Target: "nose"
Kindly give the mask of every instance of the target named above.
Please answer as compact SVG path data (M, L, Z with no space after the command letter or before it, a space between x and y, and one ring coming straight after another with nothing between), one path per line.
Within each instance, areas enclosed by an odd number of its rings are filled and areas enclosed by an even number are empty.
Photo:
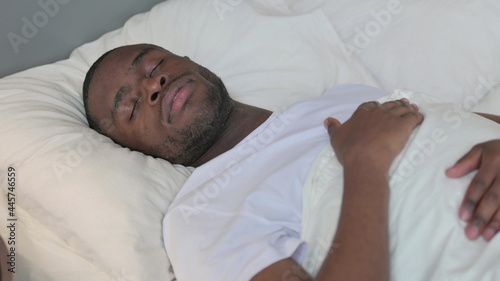
M166 77L162 75L155 77L151 77L145 78L143 82L144 92L148 102L150 105L154 105L158 103L160 90L161 91L162 90L166 83Z

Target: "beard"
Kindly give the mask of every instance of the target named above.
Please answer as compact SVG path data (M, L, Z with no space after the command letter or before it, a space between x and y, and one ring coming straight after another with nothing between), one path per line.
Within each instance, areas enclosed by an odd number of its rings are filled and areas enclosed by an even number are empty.
M207 98L208 102L197 108L197 113L188 127L181 129L176 129L176 137L169 137L161 144L152 149L157 152L152 154L161 154L163 158L174 164L180 164L186 166L190 166L206 152L217 140L231 112L234 102L230 97L226 88L220 78L206 68L199 66L198 72L204 78L211 83L207 93Z

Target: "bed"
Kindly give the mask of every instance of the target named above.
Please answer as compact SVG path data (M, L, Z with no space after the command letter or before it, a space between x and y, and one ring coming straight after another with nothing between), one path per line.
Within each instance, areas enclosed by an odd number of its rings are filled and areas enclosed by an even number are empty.
M389 92L402 88L421 92L464 109L500 115L500 4L492 0L462 1L359 0L317 1L284 0L278 1L254 0L250 1L222 0L213 1L169 0L155 6L148 12L132 16L123 27L105 34L97 40L76 48L67 59L29 69L0 79L0 172L1 189L0 212L4 225L15 222L14 231L2 226L0 232L4 240L15 237L15 280L176 280L162 242L161 222L170 202L193 169L179 166L123 148L88 128L81 98L81 88L86 70L103 52L122 45L146 42L156 44L208 67L222 78L234 99L271 110L281 110L298 101L318 96L332 86L342 84L363 84L381 88Z

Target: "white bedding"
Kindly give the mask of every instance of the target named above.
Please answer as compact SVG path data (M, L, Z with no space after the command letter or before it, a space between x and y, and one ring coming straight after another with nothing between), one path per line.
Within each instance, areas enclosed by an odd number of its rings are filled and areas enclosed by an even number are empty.
M445 169L450 167L475 144L500 137L500 125L449 104L436 103L436 99L410 91L398 91L380 101L407 98L418 105L425 116L424 123L414 131L408 144L392 165L390 172L390 228L391 280L420 281L464 280L498 280L500 276L500 237L496 236L489 243L480 238L475 241L469 241L464 234L465 223L458 219L458 210L474 172L460 179L450 179L445 176ZM308 242L308 251L302 265L312 274L316 275L323 260L330 248L336 228L340 211L343 188L342 167L336 159L331 146L327 145L320 154L311 168L306 183L303 188L304 200L302 238Z
M433 69L425 55L433 52L430 40L402 48L396 45L406 38L404 30L410 28L416 13L422 11L416 3L404 7L406 11L360 54L346 56L342 48L351 38L355 25L370 21L370 11L387 7L387 1L315 1L261 0L233 1L169 0L154 7L150 12L134 16L123 27L75 50L69 59L25 71L0 79L0 182L7 187L6 170L11 166L17 169L16 197L18 222L17 234L19 241L16 279L22 280L81 280L173 280L168 259L161 242L161 220L171 199L191 172L188 168L172 165L160 159L154 159L118 146L109 139L98 135L87 127L81 96L83 78L91 63L106 51L121 45L146 42L160 45L178 54L188 56L221 76L232 96L237 100L273 110L281 109L297 101L317 96L335 84L355 83L375 86L421 86L429 94L460 103L468 89L474 89L476 79L485 72L496 80L500 74L496 60L500 52L498 30L500 23L499 2L483 0L473 7L489 11L486 20L464 17L456 11L466 3L448 5L453 22L462 19L469 28L466 32L451 32L445 29L433 30L434 37L444 33L463 43L457 53L463 63L456 67L448 62L458 57L436 56L432 61L441 61L446 70L428 77L415 76L413 69ZM467 41L473 31L478 29L490 35L475 41L481 48ZM6 188L0 190L0 216L6 219ZM499 113L498 107L483 101L483 111ZM411 59L412 68L400 68L401 59ZM330 22L322 11L311 11L309 3L322 8L330 17ZM418 1L426 4L421 7L432 10L434 1ZM498 93L485 95L484 100L498 99ZM7 229L0 226L0 235L7 236ZM438 7L446 12L446 7L439 1ZM465 89L450 96L457 87ZM419 32L424 33L428 29L426 24ZM386 51L387 44L395 47Z
M381 87L390 92L398 88L405 88L439 97L445 101L462 105L465 109L473 109L480 102L482 110L498 113L498 109L485 107L484 99L491 95L492 90L500 85L500 28L497 28L500 14L500 2L493 0L457 1L441 0L337 0L333 1L323 0L306 1L302 0L284 0L288 4L279 10L285 14L300 14L318 8L323 10L342 40L344 53L349 58L358 57L370 70Z

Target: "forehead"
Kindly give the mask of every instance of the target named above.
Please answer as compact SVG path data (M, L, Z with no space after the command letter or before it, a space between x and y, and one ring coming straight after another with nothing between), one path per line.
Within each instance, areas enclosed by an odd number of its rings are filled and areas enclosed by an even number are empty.
M98 91L102 88L106 88L112 85L114 81L120 79L112 79L121 77L121 75L126 75L134 62L138 63L137 59L141 53L143 54L149 51L165 51L162 49L152 45L141 44L139 45L133 45L121 47L113 51L107 56L103 60L96 71L89 87L89 92L94 92Z

